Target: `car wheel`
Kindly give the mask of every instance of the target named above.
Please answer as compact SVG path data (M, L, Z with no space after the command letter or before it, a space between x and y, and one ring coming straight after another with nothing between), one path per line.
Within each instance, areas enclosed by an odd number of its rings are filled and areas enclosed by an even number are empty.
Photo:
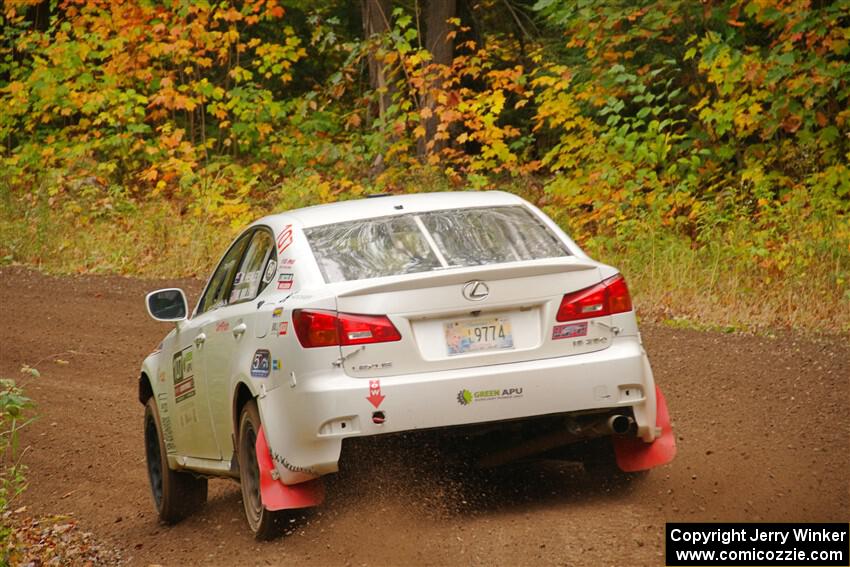
M239 422L238 455L240 474L240 482L245 513L250 528L258 540L269 540L281 534L284 513L270 511L263 507L260 490L260 477L256 451L256 443L261 424L258 408L253 400L246 404L241 413Z
M173 524L186 517L202 506L207 501L208 485L207 479L194 476L190 473L171 470L168 465L157 406L152 396L147 402L145 408L144 431L147 468L153 498L160 521L169 524Z

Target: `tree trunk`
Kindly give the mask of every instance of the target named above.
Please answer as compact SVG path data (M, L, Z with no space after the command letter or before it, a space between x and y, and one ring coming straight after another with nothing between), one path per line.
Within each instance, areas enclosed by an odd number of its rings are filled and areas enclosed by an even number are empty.
M456 0L429 0L426 5L425 24L425 46L430 52L432 56L432 63L442 65L452 65L454 42L447 36L451 30L448 20L456 16ZM423 157L430 153L438 153L446 144L445 140L433 140L437 132L438 118L433 112L436 106L436 100L432 92L441 87L441 80L437 79L429 85L422 104L422 108L429 108L432 112L431 116L424 120L425 136L417 141L417 149L419 156Z
M361 6L364 36L367 41L374 35L382 34L389 31L390 27L391 7L391 0L361 0ZM377 113L370 106L368 120L376 116L383 117L391 103L392 87L388 79L388 73L383 64L375 58L374 53L370 53L368 59L369 80L371 89L379 93L377 104Z
M429 0L425 17L425 48L431 52L431 62L440 65L451 65L454 54L454 43L449 37L450 26L448 20L454 17L457 6L456 0ZM427 108L431 110L431 115L424 120L425 136L417 141L416 148L420 158L438 152L446 146L446 140L434 140L440 118L433 112L438 103L433 93L440 88L442 81L437 79L426 88L428 88L422 101L422 108Z
M451 30L448 20L456 16L456 0L429 0L425 19L426 35L426 48L432 53L434 63L445 64L451 64L453 56L453 42L449 40L448 34Z

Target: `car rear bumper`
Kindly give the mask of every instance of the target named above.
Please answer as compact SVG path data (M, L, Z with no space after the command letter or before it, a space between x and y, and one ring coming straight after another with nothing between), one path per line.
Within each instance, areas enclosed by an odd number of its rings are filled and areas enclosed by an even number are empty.
M284 483L291 484L336 471L343 438L490 422L595 409L632 408L639 435L645 442L652 442L657 435L655 386L649 362L637 336L617 337L608 349L585 354L524 362L381 378L379 384L367 379L348 377L337 368L325 374L299 380L294 387L283 385L260 395L260 409L276 467ZM375 411L383 412L384 421L380 425L372 420Z

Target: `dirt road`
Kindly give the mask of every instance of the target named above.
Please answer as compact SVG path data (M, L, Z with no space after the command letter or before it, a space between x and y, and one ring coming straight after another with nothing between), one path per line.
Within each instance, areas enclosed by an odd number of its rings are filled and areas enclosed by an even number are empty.
M37 400L41 417L24 434L32 480L24 501L32 514L72 513L84 528L117 547L133 565L270 565L296 562L300 565L662 565L664 521L847 521L850 516L848 440L850 436L850 346L846 339L813 340L792 334L770 339L676 330L645 325L643 331L657 380L666 393L680 447L676 461L636 482L619 483L589 476L578 466L553 462L525 465L488 474L474 474L441 467L438 449L395 441L344 457L340 474L328 478L328 498L322 509L294 524L292 534L270 543L253 542L244 523L238 486L233 481L212 481L208 505L198 514L175 527L161 527L155 519L146 478L142 440L142 407L135 398L139 363L169 329L148 319L143 306L144 292L170 284L182 285L194 302L201 285L196 281L161 282L112 277L53 278L17 268L0 269L0 376L16 377L22 364L37 364L43 377L26 381L29 394Z

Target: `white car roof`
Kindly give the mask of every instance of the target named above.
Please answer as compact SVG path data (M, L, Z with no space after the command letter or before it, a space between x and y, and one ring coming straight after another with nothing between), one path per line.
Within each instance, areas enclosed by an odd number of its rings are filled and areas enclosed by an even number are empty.
M276 224L295 218L304 228L385 216L460 208L521 205L526 202L519 197L502 191L467 191L463 192L445 192L396 195L345 201L293 210L267 217L258 222Z

